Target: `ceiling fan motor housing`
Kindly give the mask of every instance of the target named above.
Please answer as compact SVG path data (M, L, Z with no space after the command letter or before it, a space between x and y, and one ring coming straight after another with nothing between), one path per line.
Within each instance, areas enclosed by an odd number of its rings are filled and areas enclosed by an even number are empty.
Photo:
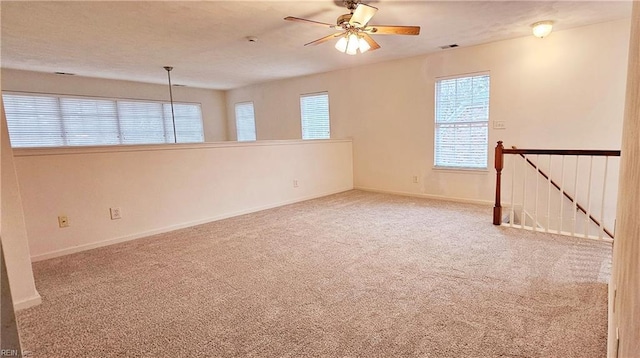
M346 14L342 15L337 18L337 24L340 28L341 27L345 28L345 25L348 25L350 20L352 16L352 14Z
M346 8L350 10L352 13L356 8L357 6L360 2L360 0L344 0L344 4Z

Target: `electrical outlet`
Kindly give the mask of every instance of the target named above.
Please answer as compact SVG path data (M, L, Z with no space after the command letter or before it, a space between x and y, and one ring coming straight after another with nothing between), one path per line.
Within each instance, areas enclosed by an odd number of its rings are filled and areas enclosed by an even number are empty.
M298 180L296 179L294 179L293 182L293 186L294 188L298 188L299 186Z
M412 178L413 183L419 183L419 176L415 175Z
M110 212L111 220L121 219L121 210L118 206L117 208L110 208Z
M65 215L60 215L59 217L58 215L58 219L59 227L62 228L69 227L69 221L67 216Z

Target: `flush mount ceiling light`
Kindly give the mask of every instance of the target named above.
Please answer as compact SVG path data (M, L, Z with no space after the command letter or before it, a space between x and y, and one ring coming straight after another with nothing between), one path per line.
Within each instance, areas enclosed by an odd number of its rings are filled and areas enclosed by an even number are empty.
M543 38L549 35L552 31L554 22L549 20L544 20L546 21L540 21L535 23L531 25L533 35L539 38Z

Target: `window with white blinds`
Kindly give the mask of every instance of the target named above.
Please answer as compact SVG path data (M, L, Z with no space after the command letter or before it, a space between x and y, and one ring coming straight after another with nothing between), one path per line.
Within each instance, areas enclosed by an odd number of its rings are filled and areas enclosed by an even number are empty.
M177 143L195 143L204 142L204 132L201 108L200 104L186 103L174 103L174 108L175 126L177 138ZM172 128L170 119L171 117L171 103L163 103L165 123L165 128L169 125L169 142L174 142Z
M254 112L254 107L252 102L236 103L235 106L237 141L255 141L256 139L255 119Z
M329 100L328 93L327 92L313 94L303 95L300 98L302 139L330 139Z
M487 169L488 143L489 96L490 78L488 74L437 80L435 88L435 167L483 169Z
M101 145L179 143L204 142L202 118L200 104L184 103L174 103L175 121L177 142L174 138L174 131L170 103L102 98L75 97L41 94L3 93L3 99L11 143L13 147L51 147Z

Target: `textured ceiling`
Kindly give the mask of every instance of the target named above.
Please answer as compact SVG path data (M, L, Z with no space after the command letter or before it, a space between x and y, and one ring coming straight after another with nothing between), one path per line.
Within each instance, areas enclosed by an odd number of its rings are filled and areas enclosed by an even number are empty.
M46 72L68 72L83 76L130 80L153 83L166 83L165 65L175 66L171 76L174 83L203 88L226 89L277 79L305 75L440 51L440 46L455 43L463 47L500 40L530 35L530 23L548 19L556 21L555 31L606 21L630 17L631 3L614 1L407 1L386 0L362 1L380 8L371 23L385 25L417 25L422 27L420 36L401 36L375 35L382 49L355 56L348 56L333 49L333 41L317 46L303 47L305 43L330 34L332 30L305 24L287 22L282 19L288 15L333 23L338 16L347 12L340 1L299 1L69 1L1 1L1 67ZM246 36L256 36L259 40L254 43L247 41Z

